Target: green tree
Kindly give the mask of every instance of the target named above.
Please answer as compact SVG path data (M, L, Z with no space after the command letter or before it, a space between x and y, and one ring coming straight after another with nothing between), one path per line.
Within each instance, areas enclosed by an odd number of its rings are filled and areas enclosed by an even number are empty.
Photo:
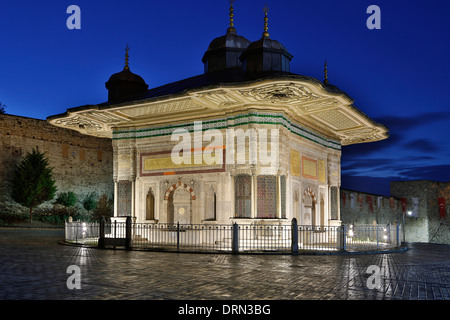
M97 206L97 196L95 192L91 192L85 196L82 202L84 209L88 211L89 214L91 210L95 210Z
M53 199L57 190L52 174L52 169L49 165L48 160L43 153L33 149L33 151L25 156L20 163L17 164L14 169L14 177L12 181L12 185L11 196L13 200L22 205L29 208L30 212L30 223L32 220L32 209L42 203Z
M8 107L1 102L0 103L0 114L6 114L5 108Z

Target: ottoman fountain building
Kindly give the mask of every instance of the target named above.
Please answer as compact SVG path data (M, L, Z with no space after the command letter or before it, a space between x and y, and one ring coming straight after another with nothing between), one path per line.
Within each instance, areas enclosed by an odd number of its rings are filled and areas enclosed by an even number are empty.
M295 217L300 225L329 226L340 225L339 199L341 146L387 139L387 129L369 118L355 107L350 97L328 82L326 71L324 81L290 72L290 62L293 57L283 45L269 36L267 10L265 10L262 38L252 42L237 34L233 24L233 8L231 4L230 11L230 25L225 35L212 40L203 57L204 73L187 79L150 89L143 79L129 70L127 48L125 68L112 76L106 84L109 99L105 103L68 109L65 113L49 117L48 121L54 125L73 129L88 135L111 138L114 152L115 216L118 220L130 215L136 222L199 224L229 224L236 221L255 224L287 224Z

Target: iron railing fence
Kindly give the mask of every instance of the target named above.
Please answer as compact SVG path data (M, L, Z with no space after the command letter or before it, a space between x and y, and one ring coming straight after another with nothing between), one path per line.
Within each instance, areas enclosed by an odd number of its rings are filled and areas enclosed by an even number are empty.
M100 228L99 229L100 223L95 223L79 221L74 221L72 222L65 222L65 238L66 242L78 244L82 244L97 245L98 241Z
M111 246L126 246L127 248L184 252L286 252L295 253L305 251L363 251L382 250L401 246L401 229L399 225L367 225L317 226L302 226L295 223L289 224L227 224L204 224L124 223L115 221L111 223L92 223L76 222L66 222L66 241L72 243L96 245L100 247Z
M273 251L277 252L290 251L291 249L291 239L292 225L262 225L254 224L248 225L237 225L238 230L237 233L237 243L236 243L238 250L243 252L262 251L270 252Z
M360 250L364 251L371 250L378 250L395 247L400 243L401 235L401 229L394 225L350 225L345 225L346 231L346 250Z
M156 224L140 223L135 223L132 227L132 233L131 246L135 248L146 249L165 250L188 251L231 251L232 233L232 225L185 224L168 224L160 223Z
M298 226L298 236L299 250L305 250L332 251L343 250L343 245L342 238L343 228L338 226L331 226L327 227L321 226Z

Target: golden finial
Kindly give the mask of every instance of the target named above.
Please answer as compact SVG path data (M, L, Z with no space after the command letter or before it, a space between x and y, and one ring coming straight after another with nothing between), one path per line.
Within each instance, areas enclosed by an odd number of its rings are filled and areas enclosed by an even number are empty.
M264 28L263 37L269 37L268 28L268 13L269 9L266 3L265 6L263 10L265 14L264 21Z
M129 70L129 65L128 67L129 61L129 56L128 52L130 48L129 49L128 43L125 49L126 52L125 57L125 65L124 69Z
M235 33L236 31L236 29L234 27L234 18L233 20L234 15L234 11L233 4L235 0L229 0L230 5L229 14L229 29L228 27L227 32Z
M324 84L327 85L328 85L329 81L328 80L328 73L327 66L327 62L325 59L324 68Z

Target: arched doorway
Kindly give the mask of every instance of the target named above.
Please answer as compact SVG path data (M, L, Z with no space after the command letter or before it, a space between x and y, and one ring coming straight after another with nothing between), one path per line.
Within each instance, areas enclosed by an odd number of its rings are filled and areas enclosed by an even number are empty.
M316 198L315 194L309 185L305 190L303 196L303 212L302 223L305 225L310 225L315 226L316 224Z
M182 183L180 180L179 182L169 187L166 191L164 198L166 207L167 217L167 223L172 224L179 222L181 224L192 224L192 201L195 200L195 194L192 188Z

